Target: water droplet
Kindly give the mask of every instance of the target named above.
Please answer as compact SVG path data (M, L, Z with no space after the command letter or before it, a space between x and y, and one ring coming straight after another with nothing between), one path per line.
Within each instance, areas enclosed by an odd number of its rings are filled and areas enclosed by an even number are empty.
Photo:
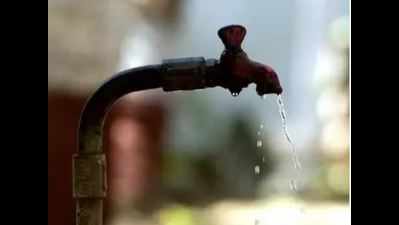
M240 94L237 92L233 92L231 93L233 97L236 97Z
M257 135L260 136L261 134L260 130L259 132L258 130Z
M257 145L258 149L260 147L262 147L262 141L261 140L257 140Z
M262 99L266 99L266 95L262 95L261 97Z
M264 125L262 124L260 124L260 129L263 129Z
M297 186L296 181L291 179L289 183L290 189L296 193L297 193Z
M295 154L292 158L294 166L294 168L298 170L302 169L302 166L297 156Z
M262 158L262 162L265 162L265 158L263 156Z
M259 165L256 165L254 168L255 174L259 174L260 173L260 169Z

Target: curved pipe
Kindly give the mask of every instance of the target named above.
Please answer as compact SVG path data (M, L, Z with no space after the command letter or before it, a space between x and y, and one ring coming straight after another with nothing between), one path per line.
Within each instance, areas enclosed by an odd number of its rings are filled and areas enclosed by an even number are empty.
M162 80L161 73L162 69L161 65L152 65L127 70L120 72L104 83L90 98L82 111L78 133L78 144L79 142L78 154L74 156L73 163L73 194L76 199L76 225L103 225L103 199L105 198L107 190L106 165L106 161L102 146L102 137L104 121L107 113L115 102L121 97L131 92L161 87Z
M113 104L121 97L129 93L144 90L158 88L162 87L164 91L186 90L190 90L216 86L215 81L205 75L214 75L216 60L206 60L202 57L190 58L164 60L163 64L146 66L131 69L123 71L115 75L98 88L94 94L90 97L83 110L81 116L78 133L78 154L75 155L73 161L73 194L76 199L76 225L103 225L103 199L106 197L107 187L105 156L102 146L102 137L104 121L107 114Z
M161 87L161 65L151 65L131 69L118 73L100 87L87 102L81 115L78 138L79 142L79 154L97 154L102 152L102 130L106 114L114 103L122 96L132 92L157 88Z

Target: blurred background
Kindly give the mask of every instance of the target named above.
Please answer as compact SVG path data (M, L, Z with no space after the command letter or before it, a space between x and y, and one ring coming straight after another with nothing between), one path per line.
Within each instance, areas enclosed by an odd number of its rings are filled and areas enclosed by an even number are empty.
M106 210L106 223L112 225L148 224L169 225L223 224L227 225L258 224L307 224L311 225L350 224L349 187L349 36L350 27L349 1L341 0L222 1L162 0L49 0L48 5L48 220L50 225L74 224L74 202L72 198L71 155L77 151L77 130L80 113L86 101L99 85L118 71L143 65L160 63L162 59L197 56L219 59L223 46L216 33L220 27L231 24L241 24L247 28L247 34L242 46L251 59L270 65L277 71L284 90L283 96L287 117L288 128L302 164L302 170L295 170L291 159L292 153L283 132L276 96L272 94L264 99L257 96L253 84L234 99L227 90L217 88L186 92L165 93L158 89L126 95L117 102L107 118L104 139L108 162L109 193Z

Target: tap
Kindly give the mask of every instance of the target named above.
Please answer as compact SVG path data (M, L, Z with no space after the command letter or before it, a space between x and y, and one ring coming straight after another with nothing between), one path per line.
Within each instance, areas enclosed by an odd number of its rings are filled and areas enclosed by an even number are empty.
M255 83L257 93L262 96L266 94L281 94L282 90L279 80L275 71L269 66L250 60L245 52L241 49L241 44L246 34L246 29L239 25L230 25L219 29L218 34L225 47L219 59L206 59L199 57L172 59L164 60L161 64L138 67L119 72L101 85L88 100L81 114L78 131L78 153L73 156L73 194L76 199L76 225L103 225L103 200L106 196L107 190L105 155L102 146L102 138L103 126L106 115L114 102L124 95L132 92L163 87L164 91L190 90L210 88L219 86L228 89L235 96L251 83Z
M241 47L241 44L246 34L246 28L240 25L230 25L220 28L217 34L224 44L225 48L221 55L219 60L213 59L205 60L203 57L166 60L164 60L163 65L165 67L164 76L164 83L163 87L165 91L184 90L200 89L210 87L220 86L229 90L235 97L239 94L243 88L247 87L250 83L255 83L257 93L262 96L266 94L281 94L283 90L281 86L276 72L270 66L259 63L250 59Z
M220 74L223 78L220 84L223 87L228 89L237 95L240 93L243 87L247 87L252 82L257 85L256 90L259 95L269 94L271 93L282 94L282 89L279 80L275 71L269 66L250 60L246 53L242 50L241 45L246 33L245 27L238 25L230 25L219 29L218 34L224 45L225 49L220 58Z

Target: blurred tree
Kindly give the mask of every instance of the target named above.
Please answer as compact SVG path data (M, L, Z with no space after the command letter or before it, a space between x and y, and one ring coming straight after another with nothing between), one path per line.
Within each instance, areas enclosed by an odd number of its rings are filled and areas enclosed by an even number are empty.
M255 197L257 186L261 180L267 177L271 172L275 163L273 159L267 139L262 140L263 144L259 149L256 145L258 139L255 132L250 125L250 119L248 115L238 114L233 117L232 121L231 129L223 131L228 134L219 134L221 138L218 145L204 141L195 146L196 150L206 154L197 154L193 151L174 146L173 150L164 152L163 169L164 186L167 196L172 196L170 200L196 204L201 204L219 200L225 198L251 198ZM205 117L212 121L212 115L206 114L197 115L196 120L201 120L201 117ZM254 171L254 166L259 166L260 173L256 174ZM210 130L201 130L201 133L209 134ZM227 124L220 123L219 126L227 126Z

